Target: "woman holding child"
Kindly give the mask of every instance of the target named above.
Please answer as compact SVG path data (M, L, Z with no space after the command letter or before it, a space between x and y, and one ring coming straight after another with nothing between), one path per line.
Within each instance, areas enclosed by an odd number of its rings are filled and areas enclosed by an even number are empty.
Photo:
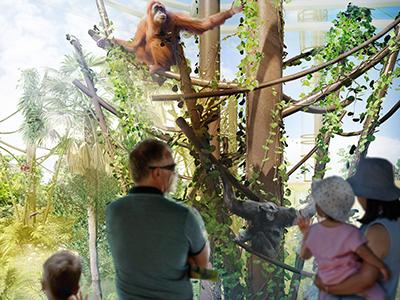
M377 282L384 293L383 298L389 300L395 300L397 286L399 281L400 265L400 189L395 186L394 182L393 165L385 159L377 158L366 158L361 160L354 175L347 180L357 197L358 201L365 211L364 216L359 220L362 224L360 232L365 236L368 248L374 253L376 257L382 260L389 270L389 274L385 274L385 269L375 260L363 261L361 266L354 272L339 282L331 283L324 281L320 269L316 284L320 288L322 296L328 299L358 299L362 298L375 299L370 297L372 288L379 293L376 284ZM304 220L300 220L300 227L305 233L305 239L303 247L307 248L308 230ZM317 204L317 208L326 220L333 219ZM344 192L342 191L330 190L330 195ZM387 280L383 280L381 274L390 276ZM326 208L330 206L321 205Z

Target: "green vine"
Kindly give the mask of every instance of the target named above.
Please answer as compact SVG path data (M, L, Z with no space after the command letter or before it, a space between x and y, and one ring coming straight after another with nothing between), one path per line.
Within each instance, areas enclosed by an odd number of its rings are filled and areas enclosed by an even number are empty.
M317 62L330 60L351 49L371 38L375 31L375 27L372 24L371 10L367 8L359 7L349 4L346 11L339 13L333 22L334 26L329 31L326 36L326 45L320 49L314 57ZM356 81L352 82L335 93L330 94L317 103L320 107L324 108L332 106L336 107L335 111L324 113L322 121L322 125L316 138L316 143L318 150L315 157L318 166L315 171L314 177L319 178L323 177L326 169L326 165L330 160L328 155L329 143L327 142L333 134L342 132L342 124L341 120L344 112L341 102L340 95L345 93L345 98L353 101L358 100L362 100L361 96L367 88L365 85L361 84ZM324 69L313 76L309 74L302 82L303 86L313 86L313 93L319 91L326 85L335 82L353 69L355 65L363 60L377 51L376 44L371 45L359 51L349 58L345 59L339 63L335 64ZM360 118L353 117L353 121L359 121L364 118L361 114ZM369 80L367 73L363 80ZM355 113L349 112L350 117Z
M246 0L243 10L243 16L240 20L240 23L237 31L237 35L240 39L240 43L237 47L241 55L245 55L244 56L238 66L237 79L240 85L253 88L257 85L257 80L255 79L255 75L262 57L262 52L259 51L259 40L258 36L259 20L258 13L259 15L259 8L256 0Z

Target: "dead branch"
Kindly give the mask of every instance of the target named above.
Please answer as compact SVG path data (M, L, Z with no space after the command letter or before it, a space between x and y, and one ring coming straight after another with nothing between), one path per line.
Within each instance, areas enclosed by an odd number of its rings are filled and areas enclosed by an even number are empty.
M182 44L179 43L177 47L177 63L179 68L179 72L181 76L181 89L185 94L189 93L193 93L193 89L190 77L190 74L186 59L184 55ZM188 114L191 120L192 125L194 129L200 129L200 116L198 111L196 107L196 99L186 100L185 103L187 108Z
M307 113L318 114L323 114L329 112L335 111L338 107L342 107L342 108L346 107L355 101L353 100L355 99L346 99L342 101L341 101L339 105L336 105L334 104L327 107L321 107L314 105L312 105L302 108L302 111Z
M192 84L199 86L206 87L211 87L216 83L216 87L220 89L226 89L237 88L239 85L237 83L231 82L226 82L220 81L214 82L216 81L204 79L192 76L189 78L191 78ZM158 74L167 78L174 79L180 81L180 74L172 72L173 71L165 71L161 72L161 70Z
M400 107L400 99L383 117L382 116L378 122L378 126L382 124L390 118ZM347 137L360 135L362 132L362 130L358 130L360 131L347 132L337 133L337 135Z
M79 80L75 79L72 83L80 90L89 97L91 98L97 96L98 100L100 105L114 115L118 117L121 117L121 114L110 104L97 95L93 95L88 88L83 85Z
M70 35L67 35L67 40L69 40L71 44L74 48L77 54L77 58L83 74L88 90L92 96L91 98L95 109L96 116L99 120L100 126L106 138L109 136L108 128L106 124L104 116L100 106L98 96L96 95L96 91L94 85L93 80L90 75L90 70L84 58L81 45L79 41L74 37Z

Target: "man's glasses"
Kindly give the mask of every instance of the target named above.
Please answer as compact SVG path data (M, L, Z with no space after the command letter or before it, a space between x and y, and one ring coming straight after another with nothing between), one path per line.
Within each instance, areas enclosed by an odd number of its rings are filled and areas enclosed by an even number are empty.
M172 172L176 172L175 171L176 164L174 164L176 163L164 166L148 166L149 169L157 169L155 168L165 169Z

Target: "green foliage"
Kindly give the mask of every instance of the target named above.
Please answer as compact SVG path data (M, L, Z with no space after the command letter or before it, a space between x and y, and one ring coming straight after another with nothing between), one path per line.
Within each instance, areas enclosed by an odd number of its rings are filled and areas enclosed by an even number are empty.
M255 79L256 72L262 57L262 53L258 50L259 46L258 30L259 26L259 8L256 0L246 0L243 10L243 16L240 20L240 23L237 31L237 35L240 39L240 43L237 47L241 55L245 55L238 66L237 79L240 85L251 88L256 86L257 82Z
M41 274L41 268L44 261L50 254L61 247L65 247L71 237L70 229L72 224L70 219L63 217L51 217L48 223L40 224L36 226L26 225L23 222L16 220L12 217L4 217L0 219L0 263L2 267L0 269L0 299L37 299L41 298L40 278Z
M22 113L25 120L23 124L22 131L24 139L26 140L28 144L33 144L41 141L47 132L47 126L48 126L46 117L44 113L43 100L44 95L43 93L41 80L40 80L38 71L34 69L29 69L22 71L20 83L22 90L22 97L21 97L18 105Z
M395 180L400 180L400 159L398 159L394 167L395 171L394 172Z
M97 174L96 183L90 182L85 178L79 175L72 175L67 173L63 175L63 182L58 183L55 193L55 198L54 215L59 216L70 215L73 219L73 224L71 229L71 233L74 238L68 242L67 247L76 251L80 254L84 262L84 268L85 280L89 282L89 256L88 233L87 212L88 202L91 196L96 206L97 226L97 244L99 255L99 266L100 274L106 278L113 278L114 272L108 248L105 230L105 208L107 203L119 196L120 189L116 179L105 174Z
M318 62L330 60L370 39L375 32L375 28L372 24L371 10L367 8L362 8L349 4L346 11L339 13L333 22L334 26L329 31L326 36L326 44L317 53L313 58ZM328 112L323 115L322 126L316 139L316 144L319 150L316 155L316 160L321 166L325 166L330 161L328 153L329 145L325 140L333 134L342 132L341 121L344 111L344 109L341 104L340 94L346 92L347 99L360 100L359 95L363 93L366 87L354 81L349 83L346 87L342 87L338 92L329 94L317 104L322 107L336 106L335 111ZM335 82L354 68L356 63L377 52L375 43L359 51L352 56L345 59L338 63L325 68L313 76L309 75L302 82L304 86L313 86L312 93L320 91L326 85ZM314 178L321 178L325 173L325 167L314 173Z
M244 280L245 276L245 267L246 257L241 255L236 244L233 241L232 228L232 219L224 212L226 209L222 201L222 191L218 189L218 193L208 194L210 193L202 193L200 201L193 200L190 204L198 209L204 221L212 249L212 253L211 261L213 266L218 272L222 282L224 290L224 294L227 299L243 299L245 291L245 284ZM235 288L244 294L238 294L236 298L232 298L231 294ZM203 179L207 181L214 180L212 177L219 175L211 173ZM203 171L197 169L195 173Z

